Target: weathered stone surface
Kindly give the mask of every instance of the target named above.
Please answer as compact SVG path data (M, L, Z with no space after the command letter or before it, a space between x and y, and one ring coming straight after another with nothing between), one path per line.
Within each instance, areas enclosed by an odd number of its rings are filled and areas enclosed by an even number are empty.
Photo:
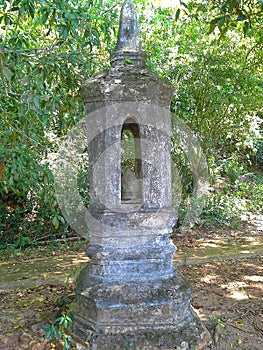
M126 0L123 5L121 12L119 29L117 45L114 51L111 56L111 65L116 66L125 64L132 64L136 66L142 66L145 62L146 56L144 52L140 50L139 30L138 25L136 11L134 4L131 0Z
M122 175L122 200L126 202L127 203L136 203L136 201L140 202L141 198L141 180L136 178L135 173L128 167L127 167Z
M134 239L126 244L111 243L112 241L106 243L90 243L87 249L87 255L91 258L91 262L81 273L78 283L78 289L83 290L85 285L89 283L89 276L96 276L97 281L102 281L106 283L123 283L135 281L139 282L144 281L158 281L172 277L174 273L174 269L171 257L172 257L175 251L175 246L172 244L168 234L164 234L154 235L148 240L130 237ZM119 236L121 242L122 240ZM125 236L123 240L125 241Z
M87 80L83 83L81 91L82 97L86 105L86 113L89 113L97 109L114 103L123 101L136 102L142 101L147 103L156 104L160 106L167 107L169 106L174 90L173 86L167 81L144 67L136 67L128 64L121 66L113 67L108 71L103 72Z
M133 343L133 349L174 349L181 346L184 341L186 350L193 346L197 346L205 337L205 331L190 305L191 289L177 272L172 277L162 281L133 283L129 282L112 284L99 283L96 279L89 279L89 286L85 285L81 291L81 281L77 290L78 304L75 311L74 333L79 337L90 344L90 349L125 349L126 344Z
M90 212L94 220L94 224L91 229L91 237L86 253L92 260L81 272L77 282L76 301L73 310L73 333L86 344L84 348L92 350L122 350L126 349L139 350L165 350L174 349L181 350L202 349L206 333L199 319L190 306L191 290L189 286L175 269L172 260L176 249L170 238L170 233L177 220L177 216L172 206L171 185L171 124L169 107L174 88L169 83L143 66L145 55L140 49L135 8L131 0L126 0L123 6L117 46L111 56L111 69L88 80L82 85L82 96L85 103L89 157L90 191ZM122 173L121 158L121 139L123 130L130 130L134 137L137 170L132 175L132 180ZM136 181L140 180L140 195L130 186L124 181Z

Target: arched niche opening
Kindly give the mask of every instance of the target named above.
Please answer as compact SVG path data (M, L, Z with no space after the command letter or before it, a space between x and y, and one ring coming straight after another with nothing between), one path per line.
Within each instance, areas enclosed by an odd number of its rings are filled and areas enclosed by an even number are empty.
M121 203L142 203L142 164L141 153L140 130L139 126L136 122L132 117L128 117L125 121L122 127L121 134Z

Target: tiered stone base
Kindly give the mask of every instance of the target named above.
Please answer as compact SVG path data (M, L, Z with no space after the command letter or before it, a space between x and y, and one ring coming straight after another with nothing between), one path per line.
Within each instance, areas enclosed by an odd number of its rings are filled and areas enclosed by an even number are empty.
M124 350L128 349L137 350L184 350L201 349L206 345L208 338L207 332L190 305L191 293L190 287L183 279L180 274L175 271L173 277L162 281L158 280L147 282L143 281L137 283L113 284L104 284L95 277L87 276L84 270L78 282L76 302L72 309L73 321L72 331L77 338L81 339L83 349L94 350ZM80 279L85 279L84 285Z

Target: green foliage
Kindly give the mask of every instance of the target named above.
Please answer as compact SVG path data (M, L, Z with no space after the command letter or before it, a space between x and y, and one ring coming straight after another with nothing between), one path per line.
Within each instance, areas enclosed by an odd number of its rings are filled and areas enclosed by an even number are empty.
M81 166L80 164L80 169L78 175L78 187L79 193L86 207L88 208L90 203L90 199L89 182L89 170L88 161L87 159L83 159Z
M53 176L49 168L48 155L56 150L59 144L59 137L63 135L83 117L83 105L80 100L79 89L81 82L107 63L106 47L112 45L112 37L117 26L117 6L114 1L105 2L101 0L89 1L73 1L57 0L53 1L19 0L12 1L0 0L0 109L1 113L0 128L0 195L6 207L1 211L1 240L4 241L10 232L9 227L13 226L14 232L11 236L15 243L15 235L30 235L30 231L52 231L52 227L62 232L66 225L58 207L53 186ZM12 215L6 212L9 202L11 202Z
M233 0L225 0L227 1L218 2L217 4L213 4L212 9L214 13L214 18L210 22L210 27L209 32L212 33L216 28L220 29L221 35L224 35L227 31L232 29L238 27L242 29L245 35L251 35L251 31L255 27L259 29L262 24L263 10L263 2L260 0L249 1Z
M214 343L217 347L219 340L220 327L221 328L226 328L226 324L215 314L214 314L212 319L210 318L213 334L212 334Z
M240 17L236 25L229 25L223 34L224 23L218 20L216 14L217 9L222 5L226 14L232 11L233 2L226 1L216 4L197 1L190 1L185 4L181 3L178 8L151 7L149 2L140 1L142 10L141 23L144 49L151 54L148 63L149 67L170 80L176 86L171 110L190 127L194 135L198 135L203 150L209 162L211 184L213 185L217 176L215 172L219 171L226 181L226 186L223 192L217 189L210 194L203 218L209 222L227 223L234 226L248 210L247 206L254 201L263 203L262 197L257 192L258 185L253 184L255 190L251 191L244 189L247 196L244 204L244 198L235 195L235 187L241 175L245 174L253 162L259 166L261 157L262 120L260 116L262 112L263 77L262 73L263 51L262 35L259 30L259 25L262 21L262 16L253 17L251 12L247 11L247 16L251 16L251 26L245 36L243 31L246 19ZM180 217L186 212L193 185L193 177L187 161L181 151L175 147L173 151L173 158L179 169L181 181L183 185L182 194L182 204L179 209ZM240 2L239 12L251 6L245 2ZM253 204L250 211L257 213L257 209ZM235 21L234 13L231 13L231 21ZM255 2L254 13L259 4ZM220 26L220 30L215 29Z
M255 156L256 160L256 164L260 166L262 166L263 164L263 140L258 140L256 143L255 148L256 146L256 154Z
M239 163L237 157L235 156L232 157L223 161L221 164L222 169L229 179L232 184L236 184L235 183L240 177L240 176L246 172L246 165L242 163Z
M255 143L255 151L256 149L255 156L255 162L256 166L260 166L259 167L263 165L263 113L259 112L258 115L260 128L258 137Z
M40 0L0 0L0 198L0 246L11 244L20 249L34 243L36 235L40 236L54 231L63 232L66 227L55 196L53 185L53 176L50 170L50 154L58 149L61 137L83 117L84 112L79 93L80 84L85 79L109 64L109 54L115 45L121 1L87 0ZM181 2L174 8L153 5L151 0L136 0L139 17L142 48L149 54L148 67L174 83L175 91L171 109L198 137L206 156L210 161L211 183L215 183L219 173L227 178L229 182L223 192L212 193L207 206L207 218L215 217L221 223L224 217L231 221L231 212L242 213L237 208L243 200L256 211L261 202L260 185L256 180L251 189L238 181L253 162L258 166L263 165L262 118L263 70L262 1L230 1L211 2L195 1ZM193 191L193 175L181 149L174 150L173 157L177 161L183 184L183 212ZM78 175L79 191L86 205L89 206L88 160L80 167ZM238 201L234 200L235 186L239 186Z
M180 15L180 21L174 21L176 10L161 8L148 10L148 16L141 17L144 39L145 50L151 53L150 67L169 79L175 85L175 93L172 107L177 116L188 124L191 130L199 135L203 148L208 155L218 152L221 156L238 150L244 153L253 154L255 150L254 146L259 134L259 120L256 116L262 108L263 79L262 72L262 44L254 37L240 37L240 28L235 28L219 41L217 34L208 34L208 27L207 20L213 15L213 11L209 6L204 7L199 2L189 1L187 8L187 14Z
M121 151L121 166L122 174L127 167L128 167L133 171L135 172L135 142L133 133L129 130L125 130L122 134L122 138L121 142L122 146Z
M255 215L260 215L262 211L263 195L263 178L262 173L250 173L243 163L238 163L237 157L235 155L233 158L222 161L217 170L216 180L214 184L213 190L208 197L208 199L202 215L202 220L209 226L215 223L221 225L227 225L231 227L236 227L240 224L241 220L248 220Z
M64 350L66 350L70 349L70 345L69 343L72 339L72 337L66 333L67 330L72 321L71 317L66 313L62 312L61 316L55 320L55 322L45 327L46 335L45 334L46 339L49 339L54 340L58 339L62 341Z

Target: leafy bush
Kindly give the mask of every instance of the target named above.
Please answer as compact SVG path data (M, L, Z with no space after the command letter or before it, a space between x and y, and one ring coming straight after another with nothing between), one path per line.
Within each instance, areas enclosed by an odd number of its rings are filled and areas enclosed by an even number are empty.
M230 158L226 159L222 162L221 163L222 170L228 178L232 184L235 184L236 181L239 180L240 176L246 172L246 166L244 163L240 163L238 160L237 156L233 156Z
M230 181L225 178L221 178L221 186L216 189L209 196L201 218L205 223L207 225L211 225L215 223L221 225L227 225L233 227L238 226L242 220L249 220L254 215L262 215L263 197L263 178L262 174L246 173L236 179L236 174L240 172L238 170L234 172L235 176L235 180L233 183L233 172L230 173Z
M69 343L72 339L72 337L66 333L69 326L72 322L71 318L66 312L62 312L61 316L56 319L54 323L45 327L46 335L46 339L56 340L57 339L62 341L63 347L64 350L69 350L70 348L70 343Z
M255 162L257 166L263 166L263 140L261 139L257 141L255 147L256 147Z
M47 163L47 156L58 149L61 137L84 116L84 108L80 98L79 89L82 81L109 64L109 53L114 47L121 3L114 1L57 0L53 1L20 0L10 1L0 0L0 148L1 244L14 244L19 247L27 246L37 237L49 232L64 230L66 226L55 197L52 174ZM262 64L263 56L260 17L256 16L243 34L247 19L237 19L230 3L231 24L214 20L216 11L222 7L207 3L205 7L202 1L189 1L173 8L158 6L147 0L136 0L141 28L142 48L149 54L148 67L169 80L176 87L171 109L199 138L207 159L215 158L210 165L212 180L216 182L217 171L227 176L230 180L229 194L218 192L218 198L212 194L207 209L210 218L213 210L219 221L224 217L230 217L230 212L240 205L234 201L234 192L240 178L247 170L248 160L254 159L257 165L263 165L262 120L262 109L263 77ZM181 150L173 153L181 167L182 183L183 212L194 189L193 175ZM80 193L87 206L89 205L87 171L84 165L79 171L78 181ZM260 200L259 184L251 189L254 204ZM241 192L249 194L245 184L240 184ZM227 6L222 14L222 21L226 19ZM216 32L217 26L222 33Z
M107 64L106 45L112 45L112 36L117 25L117 14L118 6L111 0L106 3L99 0L92 2L74 0L69 2L64 0L47 1L25 0L6 1L0 0L0 109L1 113L0 126L0 185L1 207L1 242L25 247L33 239L57 230L62 232L66 227L55 197L52 174L48 167L47 156L58 148L60 138L83 117L84 108L80 100L79 88L83 80Z

